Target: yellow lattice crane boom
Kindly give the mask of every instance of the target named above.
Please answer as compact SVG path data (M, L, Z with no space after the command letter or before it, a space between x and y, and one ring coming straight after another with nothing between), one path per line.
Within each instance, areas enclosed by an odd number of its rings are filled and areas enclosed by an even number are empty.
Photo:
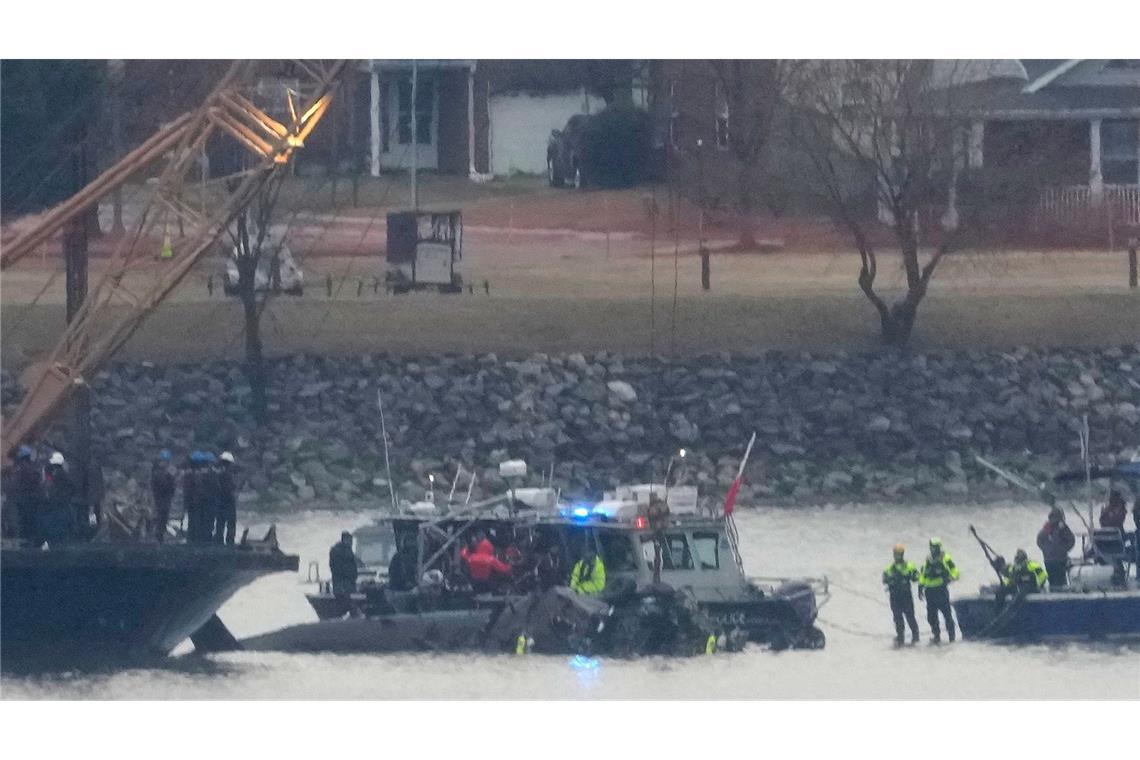
M348 61L297 61L299 90L288 94L288 119L274 119L242 94L257 64L249 61L235 62L199 107L171 122L73 196L51 210L0 253L0 268L7 268L49 240L66 225L147 167L166 161L141 208L138 222L115 250L109 263L46 359L24 372L25 395L11 418L3 421L3 452L41 435L72 393L76 383L93 374L116 353L252 201L275 173L281 171L327 111ZM124 285L124 276L133 264L152 253L148 243L156 225L173 217L181 222L186 235L157 278L144 289L134 293ZM219 133L235 140L250 154L244 170L210 180L210 193L202 184L190 182L196 163L208 140ZM191 185L197 195L192 201L187 196Z

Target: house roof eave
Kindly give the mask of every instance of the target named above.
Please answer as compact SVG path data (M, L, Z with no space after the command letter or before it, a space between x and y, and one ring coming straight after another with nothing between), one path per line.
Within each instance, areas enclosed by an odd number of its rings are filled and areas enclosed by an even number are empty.
M1023 120L1070 120L1134 118L1140 117L1140 106L1136 107L1120 109L1112 108L1068 109L1061 110L1053 109L1001 109L972 111L962 112L964 117L1000 121Z
M464 69L474 72L476 67L476 59L416 59L417 68L423 71L445 69ZM386 71L394 71L411 70L413 59L368 59L361 62L360 69L368 73Z

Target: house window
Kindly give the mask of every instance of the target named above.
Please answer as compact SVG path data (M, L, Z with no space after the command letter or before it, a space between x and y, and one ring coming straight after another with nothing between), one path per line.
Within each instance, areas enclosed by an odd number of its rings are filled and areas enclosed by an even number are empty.
M723 90L722 86L718 83L715 89L715 138L718 149L724 150L729 147L729 109L726 95Z
M1104 184L1121 184L1134 185L1140 182L1140 125L1137 120L1104 120L1101 125L1101 165Z
M419 78L416 84L416 124L417 142L421 145L431 145L431 141L434 104L434 89L432 80ZM411 102L412 98L412 85L410 76L400 80L398 85L397 124L397 140L400 145L411 144L412 124Z
M675 149L679 148L680 142L680 114L675 95L675 85L670 82L669 99L670 107L669 130L669 137L670 145Z

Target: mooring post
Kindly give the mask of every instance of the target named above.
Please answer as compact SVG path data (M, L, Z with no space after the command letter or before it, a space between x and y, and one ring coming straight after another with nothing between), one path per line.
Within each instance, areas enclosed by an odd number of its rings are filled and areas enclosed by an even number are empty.
M1129 239L1128 249L1129 269L1129 285L1130 289L1136 289L1138 286L1138 270L1137 251L1140 240L1136 236Z

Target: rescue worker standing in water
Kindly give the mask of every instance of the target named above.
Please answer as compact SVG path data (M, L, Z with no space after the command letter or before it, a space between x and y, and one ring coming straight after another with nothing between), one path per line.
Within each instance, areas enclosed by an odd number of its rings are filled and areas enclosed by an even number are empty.
M893 553L893 561L883 572L882 581L889 594L890 605L896 632L896 645L901 646L904 642L904 618L911 631L911 644L918 643L919 633L914 607L911 584L919 581L919 574L915 565L904 559L905 546L896 543Z
M925 561L919 576L919 599L925 598L928 622L931 628L933 643L939 643L941 639L939 613L944 617L949 641L955 642L956 632L949 595L949 584L959 578L960 574L952 559L944 550L941 540L937 538L930 538L930 553Z
M604 564L592 544L587 543L583 550L581 558L573 567L570 579L570 588L577 593L590 596L598 596L604 591L606 583L606 577Z

